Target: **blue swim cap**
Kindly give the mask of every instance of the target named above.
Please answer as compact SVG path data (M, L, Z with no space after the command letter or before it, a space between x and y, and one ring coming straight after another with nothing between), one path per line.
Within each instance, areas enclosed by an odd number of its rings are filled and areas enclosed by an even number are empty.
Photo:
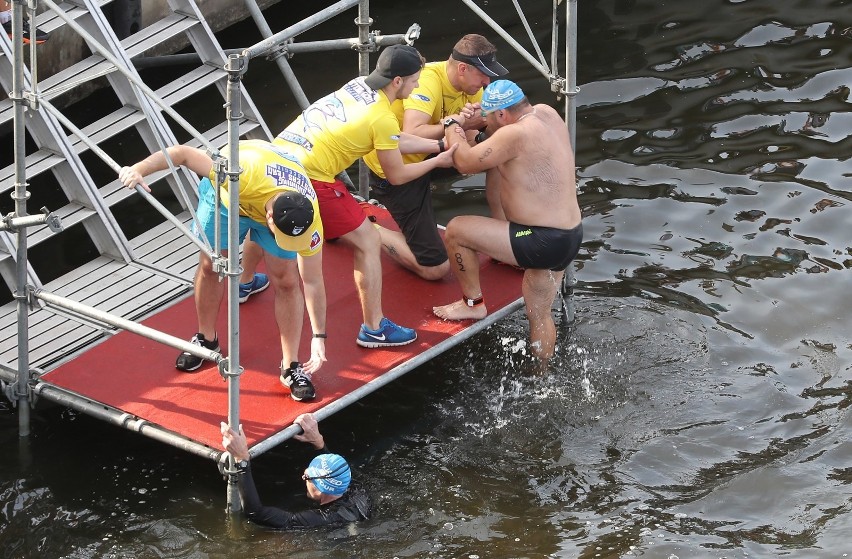
M336 496L342 495L348 488L351 480L351 471L349 466L345 459L339 455L335 454L321 454L313 459L310 463L306 471L306 480L311 480L320 492L326 494Z
M488 113L507 108L521 101L525 95L519 86L510 80L497 80L488 85L484 90L481 102L481 107L484 112Z

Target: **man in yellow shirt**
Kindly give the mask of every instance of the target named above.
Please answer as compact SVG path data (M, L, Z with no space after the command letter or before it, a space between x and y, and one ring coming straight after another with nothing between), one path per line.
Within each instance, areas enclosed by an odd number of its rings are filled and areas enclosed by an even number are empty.
M457 42L448 60L426 64L419 79L419 85L407 98L396 101L392 106L404 132L430 139L444 138L445 120L459 125L466 130L471 141L485 139L477 133L487 125L480 113L480 102L483 90L493 79L509 72L496 60L496 47L481 35L467 34ZM388 176L375 151L364 158L370 170L372 196L388 208L401 230L402 234L384 228L380 230L383 245L387 253L404 267L429 280L442 279L449 270L447 253L436 226L431 197L431 174L427 173L412 181L401 183ZM500 212L498 197L492 183L496 182L489 171L486 192L493 215ZM404 157L406 164L426 160L427 154L411 154Z
M372 348L403 345L413 342L418 336L413 329L399 326L383 315L381 300L382 277L380 236L359 203L336 176L361 157L374 150L387 176L396 182L405 183L429 172L436 167L452 166L452 150L443 151L443 139L427 139L401 133L398 121L391 109L391 104L398 99L405 99L417 85L424 59L415 48L407 45L395 45L386 48L379 56L375 70L368 76L351 80L340 89L315 102L301 113L273 142L296 155L303 164L316 191L327 239L339 239L354 249L354 276L362 307L363 323L355 342L363 347ZM435 158L407 164L403 160L402 152L439 153Z
M326 299L322 270L323 225L320 217L316 194L300 163L292 154L268 142L248 139L239 143L239 157L242 170L239 178L240 242L251 230L251 239L264 249L266 269L275 291L274 310L282 347L281 382L290 389L291 397L298 401L315 399L315 390L309 376L325 363ZM199 186L199 204L193 228L212 240L217 217L224 232L228 227L228 183L221 185L220 207L216 209L214 187L216 168L210 156L202 150L178 144L166 150L174 164L184 166L203 178ZM226 287L213 269L211 258L202 251L194 283L198 330L191 340L194 344L216 351L220 351L215 325ZM144 176L168 168L163 152L157 152L137 163L121 169L119 178L126 187L133 188L138 184L150 192ZM298 357L305 303L313 331L310 359L302 365ZM183 351L177 358L176 369L187 372L198 371L204 360ZM227 252L227 236L223 234L222 247ZM300 278L304 288L304 297L299 288Z

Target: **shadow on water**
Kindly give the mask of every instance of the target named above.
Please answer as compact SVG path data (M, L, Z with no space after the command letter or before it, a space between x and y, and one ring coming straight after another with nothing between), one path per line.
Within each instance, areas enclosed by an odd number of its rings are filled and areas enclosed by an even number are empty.
M378 504L375 519L355 527L280 535L225 517L223 482L211 464L60 408L37 407L30 444L18 445L14 410L0 402L0 441L9 451L0 468L0 557L338 557L533 558L842 557L850 554L852 354L848 276L852 263L850 240L849 89L852 18L846 0L777 3L763 0L714 0L702 3L613 0L579 4L578 178L586 239L577 262L577 321L559 325L559 348L545 375L532 373L524 314L517 313L322 424L330 447L350 457ZM486 33L463 7L414 1L404 7L376 1L371 10L388 33L419 19L425 33L417 46L431 59L442 59L462 26ZM302 489L296 481L310 454L292 441L255 460L255 476L268 503L301 503ZM482 176L441 178L435 188L438 215L486 212ZM273 129L289 122L295 109L270 71L251 74L247 83L262 111L276 113ZM553 100L547 86L500 42L501 59L535 102ZM334 87L314 59L297 57L293 66L314 97ZM548 5L532 16L534 32L547 43ZM328 65L355 70L351 52L326 58ZM247 38L236 28L222 37L226 46L243 46ZM509 4L489 1L504 24L515 12ZM276 21L287 23L286 5L277 10Z

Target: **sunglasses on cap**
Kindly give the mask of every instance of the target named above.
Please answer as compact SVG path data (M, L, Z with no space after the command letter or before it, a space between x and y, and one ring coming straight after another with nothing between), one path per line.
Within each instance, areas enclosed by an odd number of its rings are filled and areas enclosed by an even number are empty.
M318 476L309 476L306 474L302 474L302 480L309 481L309 480L330 479L335 479L339 475L349 470L349 466L348 463L345 463L338 466L338 467L326 474Z

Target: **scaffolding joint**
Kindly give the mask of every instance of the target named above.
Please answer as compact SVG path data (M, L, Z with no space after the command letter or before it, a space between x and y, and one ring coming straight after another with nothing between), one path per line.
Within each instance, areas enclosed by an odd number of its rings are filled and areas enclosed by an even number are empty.
M63 229L60 217L50 211L45 207L41 207L42 214L38 215L32 215L18 216L14 213L7 214L0 219L0 231L12 231L16 232L24 228L33 226L46 225L55 233L60 233ZM29 191L25 196L21 197L25 200L29 198ZM13 198L17 197L13 193Z
M276 46L278 47L274 49L267 54L265 58L270 62L282 57L289 59L293 57L293 53L289 51L288 45L294 44L294 39L290 38L285 42Z
M39 100L39 96L36 92L28 91L23 93L22 97L20 98L24 103L27 109L37 111L40 107Z
M421 28L419 24L413 23L406 32L404 36L404 40L407 45L413 46L414 42L420 38Z
M367 52L375 52L377 49L377 37L381 36L381 31L377 30L370 33L366 42L354 43L353 44L351 49L360 53Z
M236 82L241 80L243 75L247 72L248 63L249 59L244 51L243 53L233 53L228 55L228 58L224 68L228 75L228 82Z
M238 378L243 374L244 368L240 365L238 372L231 372L230 367L231 362L229 358L225 357L220 360L217 363L220 375L223 377L223 380L227 380L231 377Z

